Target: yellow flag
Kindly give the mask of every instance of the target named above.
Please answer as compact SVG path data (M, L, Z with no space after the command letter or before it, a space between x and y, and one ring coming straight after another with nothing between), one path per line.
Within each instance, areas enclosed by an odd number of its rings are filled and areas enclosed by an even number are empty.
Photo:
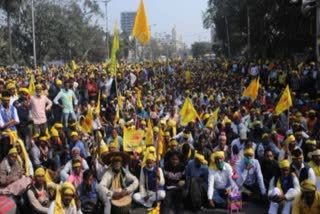
M132 33L133 36L140 41L143 45L147 45L149 42L151 37L148 22L146 12L144 6L143 0L141 0L140 3L135 19L134 25Z
M148 211L148 214L160 214L160 203L157 203L157 206L152 209Z
M292 100L290 92L289 86L287 85L284 91L281 96L279 101L275 109L275 114L278 115L284 111L288 109L292 106Z
M100 96L102 95L100 95L101 93L100 91L98 95L97 105L95 111L95 112L98 116L100 114L101 104L101 100L100 102L101 98Z
M111 62L110 69L109 69L111 73L111 74L116 75L117 63L116 55L118 50L119 50L119 37L118 32L117 23L115 23L114 30L114 34L112 47L111 54Z
M214 123L218 118L218 114L220 110L219 106L213 113L212 116L210 116L206 124L207 127Z
M256 79L252 80L248 87L244 90L242 96L245 97L250 97L253 102L256 98L257 98L260 85L259 81L259 77Z
M115 118L114 119L114 123L118 122L120 118L120 107L118 106L116 110Z
M92 108L93 107L89 106L87 113L85 117L85 118L84 122L83 127L86 131L87 133L91 133L92 132L93 118L93 113Z
M141 91L138 91L137 94L137 99L136 104L138 108L143 108L143 105L141 99Z
M144 131L143 130L139 130L126 128L124 126L123 149L126 152L130 152L134 150L136 148L141 146L141 143L144 135Z
M78 67L75 61L73 59L72 61L72 71L74 72Z
M153 145L153 130L152 125L150 120L149 118L147 126L147 130L145 140L145 145Z
M181 121L180 123L182 126L186 126L189 122L193 121L197 118L199 118L198 114L195 109L190 99L191 98L186 98L186 99L183 105L181 110L180 111Z
M29 87L28 87L30 95L34 95L36 90L35 89L35 80L34 75L31 75L29 82Z

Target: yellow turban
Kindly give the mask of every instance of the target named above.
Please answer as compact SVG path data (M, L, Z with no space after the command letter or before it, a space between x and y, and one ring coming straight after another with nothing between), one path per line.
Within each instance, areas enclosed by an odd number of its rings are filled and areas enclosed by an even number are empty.
M44 176L45 175L45 171L43 167L40 167L36 169L35 172L35 176Z
M306 142L306 144L310 144L314 145L318 144L316 142L316 140L312 140L308 139Z
M65 182L62 184L61 191L63 194L73 194L75 193L75 189L73 185L69 182Z
M78 136L78 133L76 132L71 132L71 136Z
M9 150L8 155L10 155L16 153L17 154L18 153L16 148L14 147Z
M146 160L149 160L156 161L156 158L154 154L149 153L147 156Z
M7 90L14 89L15 88L15 84L11 83L7 84L6 90L7 88Z
M29 90L26 88L21 88L20 87L19 92L23 92L27 94L30 94Z
M244 150L244 155L249 155L253 156L254 154L254 152L253 148L248 148Z
M305 179L301 184L301 191L304 192L312 192L316 191L316 186L314 181L310 179Z
M286 144L289 144L296 141L295 137L293 136L295 135L290 135L290 137L289 135L285 141Z
M177 144L179 143L175 140L170 140L169 142L169 146L179 145Z
M205 159L203 155L198 153L196 153L194 157L194 158L199 160L201 163L202 164L203 164L207 165L208 163Z
M219 157L224 159L225 157L225 155L223 151L217 151L214 153L213 154L211 157L213 156L214 159L212 160L214 161L215 158Z
M289 168L290 167L290 163L287 159L283 159L285 160L281 160L279 163L279 167L282 169L283 168Z

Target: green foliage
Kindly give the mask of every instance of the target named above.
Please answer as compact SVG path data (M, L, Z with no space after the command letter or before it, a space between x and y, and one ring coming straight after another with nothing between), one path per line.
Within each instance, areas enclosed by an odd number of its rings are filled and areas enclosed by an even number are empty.
M101 27L94 23L93 17L102 16L97 4L92 1L61 0L58 5L57 1L44 0L39 1L34 0L35 14L35 27L37 58L38 64L47 62L53 60L71 61L72 59L79 60L86 60L94 62L98 62L105 61L106 53L106 42L105 40L106 34ZM32 64L33 49L32 46L32 27L31 0L26 0L25 8L19 10L19 13L13 13L12 20L12 37L14 61L18 62L21 58L25 64ZM109 47L111 47L111 39L109 39ZM0 60L5 56L0 56ZM1 49L1 41L0 46Z
M292 4L287 0L208 0L208 7L203 16L203 21L204 27L209 28L214 25L216 32L216 45L219 45L224 54L227 55L227 38L226 34L227 30L226 19L228 20L230 39L231 52L233 57L242 55L246 55L248 31L247 26L247 12L249 8L250 26L251 52L256 54L252 57L258 58L263 57L283 57L298 52L303 52L306 48L314 46L315 24L315 15L313 12L310 17L304 17L301 12L301 4Z
M205 54L212 53L212 50L211 43L207 42L196 42L193 44L192 45L191 50L192 48L192 53L193 57L198 58L204 55Z

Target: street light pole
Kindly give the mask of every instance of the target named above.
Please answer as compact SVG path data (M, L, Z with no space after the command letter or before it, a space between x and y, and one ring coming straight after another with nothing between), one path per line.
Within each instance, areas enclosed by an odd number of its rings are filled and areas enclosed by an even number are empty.
M31 10L32 8L32 27L33 43L33 60L34 66L35 68L37 64L36 53L36 48L35 33L35 27L34 12L34 0L32 0L31 4L32 2L31 8L32 6Z
M102 2L106 3L105 4L105 11L106 15L105 13L106 25L106 44L107 50L106 55L107 53L107 58L108 60L110 56L109 49L109 40L108 25L108 3L112 0L106 0Z

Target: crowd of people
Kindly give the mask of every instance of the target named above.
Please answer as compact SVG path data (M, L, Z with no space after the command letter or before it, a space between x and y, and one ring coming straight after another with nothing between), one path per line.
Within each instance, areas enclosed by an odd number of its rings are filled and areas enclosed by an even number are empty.
M145 207L149 212L182 213L186 210L195 210L221 208L232 210L241 210L243 201L251 201L269 206L268 213L320 214L320 76L314 62L295 64L289 61L259 61L250 63L217 59L213 61L198 60L161 62L145 62L134 64L119 63L116 74L111 73L105 64L80 63L76 66L52 66L39 68L13 67L0 68L0 127L1 131L0 146L0 213L14 213L16 209L21 213L64 213L68 214L83 213L128 213L132 207ZM293 106L279 115L274 113L275 107L286 85L290 86ZM241 95L252 79L260 81L259 93L255 101ZM197 113L196 117L184 123L188 113L181 114L181 109L186 100L190 100ZM130 137L128 133L139 133Z

